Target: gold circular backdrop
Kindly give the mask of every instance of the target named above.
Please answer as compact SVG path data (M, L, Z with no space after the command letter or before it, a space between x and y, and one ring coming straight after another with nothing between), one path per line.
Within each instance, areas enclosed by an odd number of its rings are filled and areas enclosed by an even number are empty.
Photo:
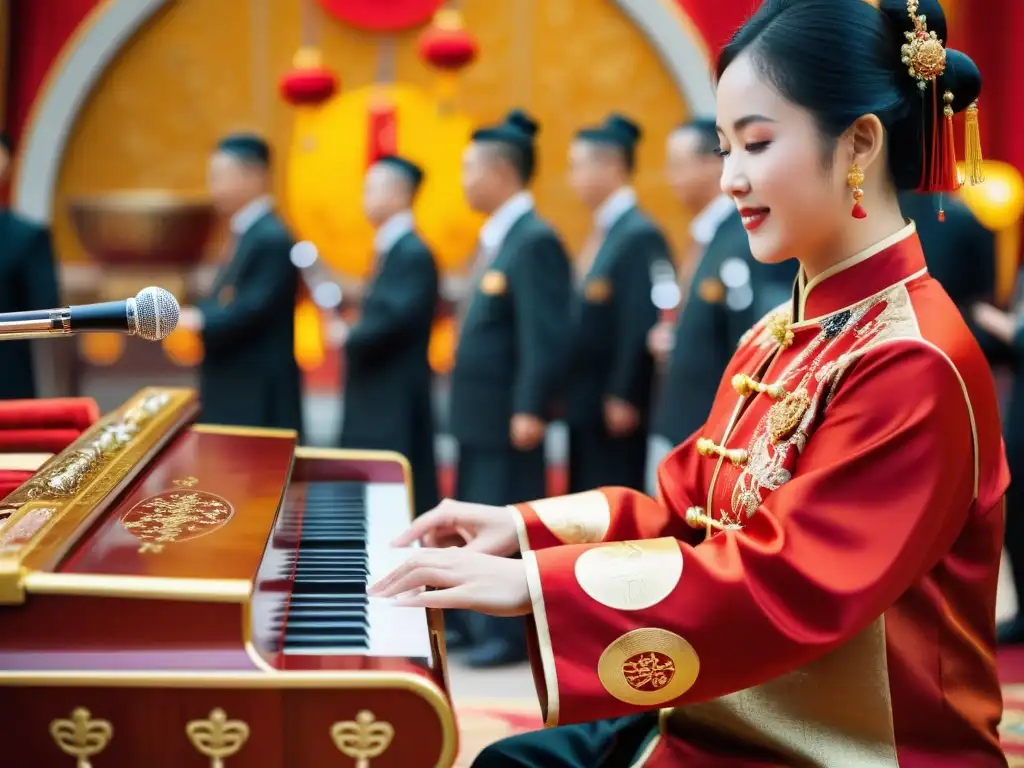
M249 2L211 2L207 0L174 0L144 26L113 60L87 100L70 135L59 176L54 213L54 236L59 255L68 262L87 259L72 230L65 207L70 197L109 190L155 188L192 192L204 190L207 153L220 135L233 130L259 130L270 138L279 161L275 190L283 201L287 187L284 164L291 151L297 112L277 95L277 79L289 69L300 39L299 3L294 0L253 0ZM590 225L590 216L568 189L566 153L574 130L615 110L634 116L645 128L636 183L642 203L658 218L678 245L688 223L666 189L663 168L664 141L673 126L687 115L686 105L665 67L644 36L615 4L604 0L519 0L507 3L472 2L461 4L466 25L479 38L481 55L460 79L457 110L472 126L497 120L512 106L523 105L541 120L539 174L534 187L540 211L553 221L573 251L580 246ZM325 17L320 24L325 63L339 74L343 94L373 83L378 66L380 39ZM432 94L437 74L418 60L415 30L396 36L395 81ZM342 183L355 187L362 184L358 168Z

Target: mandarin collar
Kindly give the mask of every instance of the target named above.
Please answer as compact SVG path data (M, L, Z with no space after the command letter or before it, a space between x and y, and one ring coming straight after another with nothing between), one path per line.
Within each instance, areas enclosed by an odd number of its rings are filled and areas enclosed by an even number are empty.
M802 269L794 284L792 326L815 325L824 317L849 308L868 298L920 274L927 269L915 222L911 221L901 230L878 243L836 264L808 281Z

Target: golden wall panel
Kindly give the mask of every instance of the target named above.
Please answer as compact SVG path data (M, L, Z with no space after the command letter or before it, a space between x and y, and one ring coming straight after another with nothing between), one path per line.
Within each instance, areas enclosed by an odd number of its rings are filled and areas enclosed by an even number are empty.
M255 129L267 134L281 157L287 152L293 112L276 94L277 78L288 69L299 42L299 2L292 0L173 0L122 50L85 103L69 140L60 175L54 213L54 238L61 257L70 262L86 258L72 232L66 211L67 200L76 195L123 188L164 188L195 192L204 186L206 154L221 134L236 129ZM686 107L669 74L643 36L610 0L465 0L461 4L467 25L478 36L482 56L463 76L459 96L461 108L477 122L495 121L511 106L523 104L541 119L540 170L535 189L541 212L554 221L572 247L579 247L589 226L589 215L568 193L565 153L577 125L597 121L612 108L637 117L647 132L639 153L638 187L642 201L675 237L683 233L686 222L664 186L663 149L668 131L686 115ZM379 36L362 33L326 17L321 27L325 62L339 74L343 89L372 83L378 67ZM417 59L416 31L397 35L395 71L399 80L431 88L435 75ZM283 174L279 168L277 186L283 190Z

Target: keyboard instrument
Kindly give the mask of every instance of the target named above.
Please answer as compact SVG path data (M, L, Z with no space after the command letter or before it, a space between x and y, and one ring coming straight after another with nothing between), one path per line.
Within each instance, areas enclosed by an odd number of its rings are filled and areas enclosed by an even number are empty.
M294 432L194 424L199 403L188 389L145 389L43 465L29 481L0 503L0 699L10 716L0 719L0 734L16 767L51 768L91 766L290 768L353 766L360 768L448 768L455 760L457 737L448 691L442 622L438 611L403 607L367 595L367 587L410 554L390 544L411 520L411 479L407 462L396 453L298 448Z

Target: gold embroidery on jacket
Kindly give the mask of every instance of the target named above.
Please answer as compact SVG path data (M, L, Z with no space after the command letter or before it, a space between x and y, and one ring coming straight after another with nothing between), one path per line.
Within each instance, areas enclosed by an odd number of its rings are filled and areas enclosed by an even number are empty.
M801 351L775 382L792 392L801 389L808 391L809 401L797 424L784 439L773 443L771 409L763 416L755 429L748 447L748 462L736 479L731 498L731 514L722 512L722 524L738 525L754 514L764 499L764 492L774 491L792 478L795 460L789 461L795 447L797 457L805 449L814 422L833 398L848 368L857 357L880 343L898 338L912 338L920 335L906 287L901 284L851 307L849 319L842 330L832 335L823 330ZM848 338L851 332L856 337L851 349L832 360L824 361L839 340ZM877 317L862 323L866 315L881 304L882 308ZM770 333L759 336L758 341L770 345L774 340Z

